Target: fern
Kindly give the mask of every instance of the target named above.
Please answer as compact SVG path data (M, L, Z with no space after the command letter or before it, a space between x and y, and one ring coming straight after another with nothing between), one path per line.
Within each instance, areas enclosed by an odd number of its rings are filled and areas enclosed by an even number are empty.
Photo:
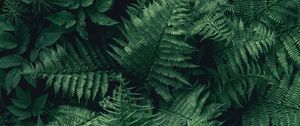
M189 21L189 1L180 1L177 5L172 2L166 4L167 0L162 2L153 4L144 10L144 14L143 17L139 18L133 16L131 19L133 23L125 25L125 33L128 43L120 42L119 43L124 46L123 49L113 46L113 48L116 54L112 54L115 59L126 69L136 75L143 78L147 78L147 82L153 87L158 94L162 96L165 100L169 101L173 98L169 92L169 86L176 87L180 87L184 85L190 85L188 82L175 68L185 68L194 67L196 66L186 62L188 59L192 58L186 55L193 52L194 48L187 43L184 38L185 31Z
M234 37L229 41L227 41L225 47L223 44L225 43L216 44L216 49L214 59L218 66L218 73L213 76L217 77L216 81L218 85L216 91L218 97L229 106L237 106L242 107L251 97L252 92L255 86L266 80L268 80L268 76L258 63L261 58L275 46L276 41L276 34L261 25L254 25L249 28L245 27L243 22L240 20L233 20L232 25L232 29L234 29ZM231 100L233 103L232 105Z
M227 10L231 10L229 6L225 1L221 0L207 1L209 0L200 0L194 3L196 4L193 11L198 12L192 16L194 16L193 24L190 29L190 33L189 34L193 35L198 34L203 36L202 40L206 39L210 39L218 41L227 40L231 40L233 36L233 32L231 28L230 29L230 24L225 14Z
M49 122L48 126L66 125L78 126L79 125L85 125L85 123L93 119L98 116L98 113L95 112L91 110L84 108L77 107L68 105L61 105L63 106L59 106L59 107L56 111L54 116L51 122Z
M300 43L300 36L297 34L299 34L299 30L298 29L300 28L296 28L295 30L285 32L281 34L280 39L283 44L284 50L285 48L286 53L289 57L292 60L298 65L300 64L300 60L299 58L300 54L298 50L298 47Z
M295 70L296 71L290 71L293 69L289 69L290 73L292 72L296 72L295 76L290 78L286 75L282 76L280 81L272 85L270 89L266 91L266 95L260 97L257 101L252 103L253 104L249 104L246 110L243 115L243 125L249 126L260 125L281 125L279 126L288 125L295 125L299 124L299 102L298 104L299 98L299 75L300 77L299 71Z
M46 78L47 87L53 86L55 94L57 94L61 91L64 96L74 97L72 96L77 96L78 102L83 101L83 99L87 102L91 97L93 101L101 90L101 96L104 97L108 90L108 83L117 73L110 71L106 71L109 67L105 61L106 60L100 60L104 58L99 51L95 50L88 52L87 50L93 48L89 45L84 46L80 41L76 41L76 48L68 44L65 51L61 46L57 45L56 49L46 49L40 52L39 60L34 64L24 66L23 74L29 74L35 78L40 78L38 77Z
M300 44L299 24L300 20L300 0L136 0L132 1L98 0L0 0L0 109L0 125L22 125L83 126L214 126L222 125L242 126L296 126L300 124L299 104L300 98L299 78L300 54L299 48Z
M80 125L85 126L95 125L108 126L114 126L118 125L123 126L132 126L136 125L141 126L150 126L159 125L157 120L162 120L162 118L158 118L156 115L152 115L151 110L152 112L152 107L148 106L140 105L137 104L137 100L141 100L137 94L138 93L132 93L130 88L124 87L127 85L124 80L119 78L119 80L121 85L116 88L113 93L112 97L108 97L99 103L105 110L107 112L103 113L95 112L87 109L76 107L65 105L66 106L61 106L55 114L53 120L48 124L53 126L58 125L71 125L76 126Z
M165 116L164 120L162 124L162 125L167 126L180 126L184 125L189 126L214 126L221 125L221 123L214 119L220 115L220 105L216 104L206 105L207 98L209 97L209 92L206 92L206 88L203 86L197 86L191 91L187 93L179 92L178 91L178 96L174 102L169 106L168 105L166 109L162 109L162 112L158 113Z
M233 4L236 10L236 14L244 20L249 24L253 21L262 23L267 26L274 27L274 25L277 26L286 22L287 22L287 18L289 15L293 15L293 14L290 10L291 8L295 8L295 4L296 6L297 4L295 0L289 0L284 2L279 0L270 1L268 0L233 0Z
M131 88L127 88L124 86L128 85L123 81L125 80L121 80L121 86L117 87L114 91L112 96L110 99L109 97L103 101L100 102L100 104L104 109L108 113L102 113L101 120L102 123L103 121L103 126L113 126L118 125L127 126L131 125L150 126L157 126L161 125L159 120L163 120L163 117L158 117L157 115L153 114L152 113L152 109L151 105L147 105L137 104L143 100L147 100L141 97L140 97L138 93L133 93L132 89Z
M268 80L269 80L269 77L261 67L256 64L250 62L249 66L245 67L246 68L236 70L232 69L230 65L219 65L218 71L216 73L212 73L215 77L213 81L217 84L213 92L217 99L227 107L231 106L238 107L243 107L243 104L245 104L249 101L252 96L253 92L257 86L260 86Z
M232 34L233 34L230 28L231 27L228 27L227 21L223 13L221 12L218 12L210 14L204 16L203 19L199 20L200 21L195 22L195 26L192 28L191 33L192 35L197 34L203 35L203 38L201 39L211 38L218 41L226 40L230 40L232 38Z
M260 56L264 56L266 52L267 52L272 49L271 48L275 46L276 38L276 34L273 32L267 29L261 25L257 25L252 27L248 29L244 28L243 25L242 21L238 22L240 23L235 22L234 24L235 30L236 28L234 39L231 40L233 41L228 41L227 44L229 46L224 46L217 51L217 55L223 57L226 62L234 66L233 68L237 66L237 67L242 69L243 68L243 64L249 65L249 61L250 63L252 59L256 61L262 57Z

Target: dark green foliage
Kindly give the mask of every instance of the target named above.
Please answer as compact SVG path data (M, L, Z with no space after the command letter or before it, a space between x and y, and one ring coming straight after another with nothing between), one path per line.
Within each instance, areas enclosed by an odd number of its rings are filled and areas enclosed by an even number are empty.
M62 106L61 106L56 110L54 119L52 120L54 121L49 122L48 126L66 125L74 125L72 126L79 125L84 125L91 120L96 119L98 115L97 113L92 111L85 108L76 107L74 106L64 105Z
M110 67L107 61L106 63L103 54L102 56L100 51L90 45L84 45L78 39L74 47L69 44L66 45L66 48L70 50L67 53L61 46L57 45L55 49L46 49L41 51L39 55L39 61L32 65L25 65L23 70L23 74L28 74L34 77L39 77L46 78L46 83L47 87L53 86L55 94L58 94L58 92L62 92L63 95L71 97L76 96L79 102L83 100L88 101L90 98L95 99L96 95L101 92L103 98L106 93L108 89L108 83L116 73L111 71L106 71L106 69ZM94 51L89 52L90 48Z
M4 68L8 68L13 67L20 66L24 61L22 57L17 55L11 55L3 57L0 59L0 65L2 69Z
M13 104L13 105L8 106L7 108L13 115L17 116L19 120L23 120L28 118L32 116L39 116L45 113L45 111L43 110L46 104L48 95L47 94L45 95L40 96L35 99L31 99L32 94L28 91L30 90L24 90L20 88L17 88L16 91L16 98L11 99Z
M75 126L79 125L90 126L215 126L221 125L238 126L298 126L300 122L299 102L300 32L300 0L130 0L7 0L0 0L0 125L41 126L47 125L56 126Z
M119 125L124 126L132 125L145 126L150 126L159 125L158 121L162 119L157 117L151 114L152 108L149 106L136 104L137 100L144 100L137 97L138 94L130 92L130 88L125 88L125 83L121 81L121 86L117 87L113 92L112 97L108 97L99 103L105 109L105 113L101 113L95 112L91 110L65 105L58 108L53 118L55 119L48 125L79 125L90 126L92 125L111 126Z
M246 125L274 125L278 124L285 125L294 125L299 124L299 105L298 101L299 97L298 92L299 94L299 71L297 70L290 69L290 72L295 72L295 75L288 77L288 75L284 75L279 79L281 80L276 81L271 88L267 90L265 95L260 97L254 102L249 104L243 116L243 124Z
M214 104L204 107L204 105L210 93L205 92L205 87L197 87L189 93L180 95L174 102L169 109L162 109L160 113L154 114L152 113L153 109L150 105L140 105L136 103L141 102L146 99L137 96L140 94L131 92L132 88L125 88L126 85L121 78L121 86L117 87L114 91L111 97L106 98L100 102L100 106L102 106L106 112L104 113L99 113L86 109L75 107L65 105L60 107L56 112L53 121L48 124L51 125L82 125L86 126L90 125L113 126L117 125L124 126L138 125L139 126L158 126L162 125L167 126L180 126L185 125L190 126L209 125L214 126L222 124L214 119L220 115L220 105ZM200 94L201 102L197 103ZM80 113L80 115L76 114Z
M166 1L162 1L162 3L157 3L144 10L144 14L141 18L135 17L131 18L132 23L125 24L125 30L124 32L128 42L128 44L120 40L118 42L122 47L123 49L112 47L117 55L113 54L113 57L124 67L130 72L142 78L146 78L148 84L152 86L158 94L162 96L165 100L169 101L173 99L169 91L169 85L175 88L179 88L183 86L190 86L189 82L175 68L192 68L197 66L187 62L191 57L187 55L193 52L194 48L185 42L186 25L189 19L188 15L190 7L188 1L176 4L178 2L163 3ZM172 4L176 8L171 9Z
M173 103L169 106L163 106L167 108L162 108L162 112L158 114L164 116L164 120L162 124L162 125L167 126L180 126L184 125L191 126L216 126L222 124L216 120L213 119L215 119L221 114L220 109L221 105L217 104L213 104L207 105L206 103L207 99L209 96L209 92L205 92L206 88L202 86L203 87L199 86L197 87L193 87L195 88L187 93L183 92L177 92L178 96Z

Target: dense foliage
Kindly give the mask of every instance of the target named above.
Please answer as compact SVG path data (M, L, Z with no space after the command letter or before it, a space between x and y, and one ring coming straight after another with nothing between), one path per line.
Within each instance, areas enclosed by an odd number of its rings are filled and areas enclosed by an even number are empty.
M28 126L75 126L79 125L88 126L216 126L220 125L239 126L300 126L300 0L130 0L0 0L0 125L7 126L13 125Z

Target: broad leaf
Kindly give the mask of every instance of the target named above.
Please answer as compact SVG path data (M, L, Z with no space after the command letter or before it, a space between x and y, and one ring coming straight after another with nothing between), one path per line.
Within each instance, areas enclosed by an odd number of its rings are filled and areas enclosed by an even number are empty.
M31 37L30 31L28 27L24 22L20 22L16 27L15 36L17 36L17 41L19 45L16 53L18 54L22 54L27 50L29 42L30 42L30 35Z
M16 29L14 27L10 22L6 21L0 21L0 30L7 31L13 31Z
M108 10L112 7L113 3L113 0L97 0L95 4L96 7L99 12L104 12Z
M47 101L48 95L47 94L42 96L41 96L37 98L33 104L32 108L33 114L34 115L40 115L42 113L42 109L43 109Z
M119 22L114 21L114 20L107 16L103 13L98 12L94 11L92 10L94 9L88 9L88 10L87 12L90 17L92 21L93 22L99 25L109 26L117 24Z
M13 105L9 106L7 108L11 113L15 115L21 120L28 118L32 116L31 113L23 109L17 107Z
M62 28L54 25L51 26L46 28L41 32L39 37L38 38L35 46L38 48L43 48L49 46L53 44L60 38L64 31Z
M27 4L29 4L33 2L33 0L23 0L21 1Z
M6 68L15 67L21 65L24 61L24 60L21 56L17 55L10 55L8 56L7 56L0 58L0 68L3 68L1 69Z
M94 0L81 0L81 6L83 7L87 7L93 4Z
M30 104L30 102L28 105L28 102L24 102L24 100L16 99L12 98L14 99L11 100L13 104L17 107L22 109L26 109Z
M24 90L21 88L16 88L16 93L17 99L12 99L12 101L14 104L15 105L20 108L24 109L28 108L31 103L31 94L28 90Z
M12 89L16 88L19 83L21 79L21 73L19 69L17 68L13 68L15 69L11 69L7 74L5 78L5 84L4 86L7 91L7 95L8 94L10 93Z
M15 37L11 34L6 32L0 31L0 50L1 48L4 49L12 49L16 47L17 47L17 41Z
M65 28L69 28L75 25L76 23L75 18L72 13L71 13L67 11L63 10L64 11L61 11L52 15L51 15L45 18L47 19L53 23L57 25L62 26Z
M37 122L37 125L35 126L45 126L45 125L39 115Z
M79 1L81 0L55 0L51 1L51 3L59 6L71 9L75 9L79 8L80 4Z
M86 40L88 39L88 34L85 29L86 27L86 21L85 23L86 16L85 12L82 10L81 9L78 13L78 22L76 26L76 29L80 36L81 37Z

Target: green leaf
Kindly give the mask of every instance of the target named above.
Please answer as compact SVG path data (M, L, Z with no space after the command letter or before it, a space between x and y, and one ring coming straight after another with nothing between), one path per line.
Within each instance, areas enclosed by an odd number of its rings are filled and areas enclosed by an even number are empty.
M86 15L84 11L83 10L79 10L78 13L78 20L79 18L77 25L76 24L76 29L80 36L81 37L86 40L88 39L88 34L85 29L86 27L85 18L86 20Z
M106 97L105 96L107 93L109 85L108 82L108 77L107 73L103 73L102 76L102 82L101 89L102 97Z
M45 125L39 115L37 122L37 125L35 126L45 126Z
M11 113L15 115L21 120L28 118L32 116L31 113L23 109L17 107L13 105L8 106L7 108Z
M25 80L31 85L35 88L36 88L37 82L36 76L32 74L25 74L23 75Z
M93 4L94 0L81 0L81 6L83 7L87 7Z
M10 22L6 21L1 21L0 24L0 30L5 31L13 31L16 29L14 27Z
M52 15L51 15L45 18L47 19L53 23L57 25L62 26L65 28L69 28L75 25L76 23L75 18L73 14L67 11L63 10L64 11L61 11Z
M32 101L31 96L31 94L29 90L24 90L21 88L16 88L16 93L17 99L14 99L12 100L15 105L20 108L25 109L31 104L31 99Z
M64 31L65 30L60 27L53 25L51 26L46 28L41 32L39 37L38 38L35 46L38 48L43 48L51 45L55 43L62 35Z
M33 0L23 0L21 1L27 4L29 4L33 2Z
M33 104L32 109L33 115L40 115L42 113L42 109L43 109L47 101L48 95L46 94L47 95L43 95L37 98Z
M103 13L98 12L91 10L93 9L88 9L88 10L87 12L92 21L93 22L99 25L109 26L117 24L119 22L114 21L114 20L107 16Z
M79 8L80 4L79 1L81 0L55 0L51 1L51 3L59 6L71 9L75 9Z
M6 32L0 31L0 50L1 48L4 49L12 49L16 47L17 47L17 41L15 37L11 34Z
M97 0L95 4L95 5L97 9L97 11L102 12L104 12L108 10L112 7L113 3L113 0Z
M29 58L31 62L32 60L32 62L36 60L40 51L39 49L34 49L32 50L31 50Z
M18 49L16 53L18 54L22 54L27 50L29 42L30 42L30 31L28 27L24 22L20 22L16 27L15 36L17 36L17 40L18 44L19 44Z
M17 55L10 55L8 56L7 56L0 58L0 68L3 68L1 69L6 68L15 67L21 65L24 61L24 60L21 56Z
M23 100L15 99L14 98L11 100L13 104L19 108L25 109L31 104L27 104L27 102L23 102Z
M7 74L5 78L5 84L4 86L7 91L7 94L9 94L12 89L16 88L19 83L21 79L21 73L19 69L17 68L13 68L15 69L11 69Z

